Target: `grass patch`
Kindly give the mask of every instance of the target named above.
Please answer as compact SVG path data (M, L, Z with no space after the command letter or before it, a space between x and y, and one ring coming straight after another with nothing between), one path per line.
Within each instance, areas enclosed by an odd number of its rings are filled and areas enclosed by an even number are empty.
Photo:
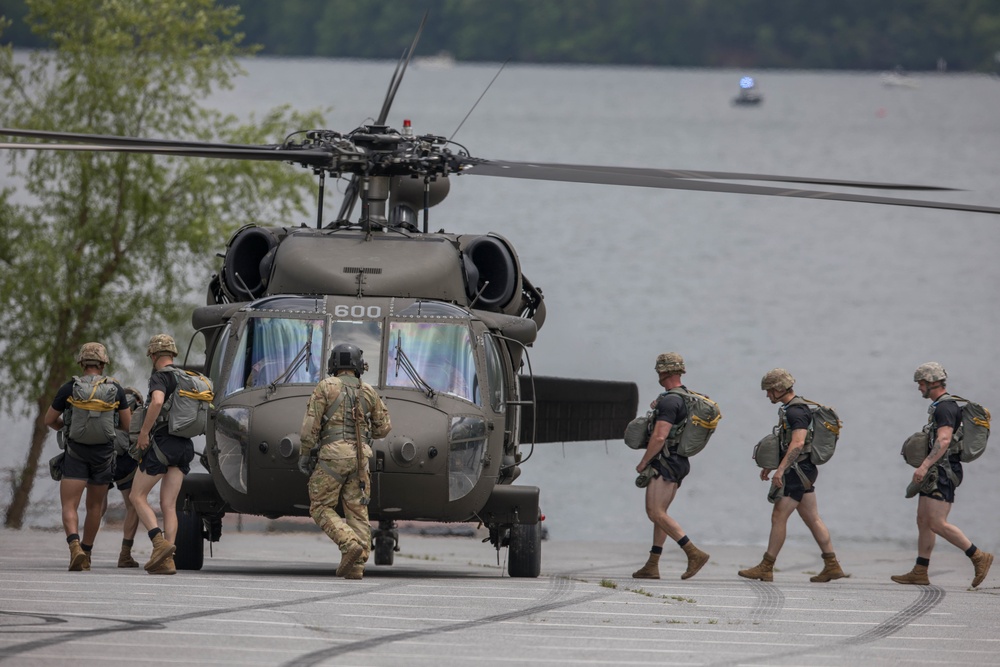
M613 589L617 589L618 585L615 581L608 579L602 579L600 582L600 586Z

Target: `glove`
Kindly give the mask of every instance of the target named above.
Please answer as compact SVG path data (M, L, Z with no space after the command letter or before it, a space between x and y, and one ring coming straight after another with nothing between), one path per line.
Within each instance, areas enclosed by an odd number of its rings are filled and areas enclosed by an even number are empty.
M298 468L301 472L307 476L311 476L314 467L312 462L312 458L307 455L300 455L298 462Z

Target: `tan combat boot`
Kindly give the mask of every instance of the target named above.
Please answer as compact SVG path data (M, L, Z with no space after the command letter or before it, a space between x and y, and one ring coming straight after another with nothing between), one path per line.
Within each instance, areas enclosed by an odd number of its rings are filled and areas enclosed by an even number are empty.
M153 549L149 560L144 566L144 570L149 571L158 567L168 558L172 557L176 550L175 546L167 541L161 531L152 541Z
M647 561L644 566L632 574L632 578L641 579L660 579L658 564L661 554L650 553Z
M686 554L688 559L688 563L686 571L681 575L681 579L684 580L691 578L708 562L710 556L696 547L689 541L682 548Z
M120 568L139 568L139 563L131 556L131 547L123 544L119 556L117 567Z
M983 551L977 548L975 552L971 557L975 570L974 578L971 584L972 587L976 587L984 581L991 567L994 557L991 553Z
M345 579L354 580L359 580L363 579L364 570L364 566L355 564L344 577Z
M927 572L927 566L921 565L914 565L913 569L909 572L902 575L891 575L892 581L901 584L926 585L930 584Z
M69 545L70 555L71 559L68 571L84 571L84 566L87 561L87 555L83 550L80 544L79 540L73 540Z
M341 577L346 577L350 574L352 569L360 558L364 550L363 546L358 542L351 542L343 552L341 560L336 572L336 576Z
M820 573L810 578L810 581L815 583L820 582L828 582L835 579L844 578L849 576L842 569L836 557L835 553L831 552L829 553L823 553L822 557L824 561L824 568Z
M91 571L92 554L88 551L84 551L86 557L82 567L82 571Z
M160 564L147 570L148 574L155 575L169 575L176 574L177 571L175 565L174 560L172 556L169 556L160 563Z
M768 553L765 553L760 563L755 567L739 571L738 575L745 578L754 579L769 582L773 582L773 568L776 558Z

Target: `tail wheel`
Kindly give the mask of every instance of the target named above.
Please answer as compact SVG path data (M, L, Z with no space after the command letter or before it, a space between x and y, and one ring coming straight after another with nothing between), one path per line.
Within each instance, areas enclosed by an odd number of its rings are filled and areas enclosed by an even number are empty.
M178 527L175 541L176 551L174 555L175 566L181 570L202 570L204 559L204 540L205 534L203 517L200 513L192 509L177 509Z
M508 572L511 577L534 578L539 577L541 566L541 521L534 524L518 524L511 526L508 557Z

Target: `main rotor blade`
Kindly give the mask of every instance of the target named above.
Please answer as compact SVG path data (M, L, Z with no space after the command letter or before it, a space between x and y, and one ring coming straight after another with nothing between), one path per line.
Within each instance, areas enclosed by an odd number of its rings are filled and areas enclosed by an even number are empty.
M590 165L512 162L489 160L481 160L487 165L501 165L505 169L515 169L519 166L527 166L533 169L538 168L555 173L559 171L610 174L626 177L638 176L665 179L734 180L798 183L803 184L887 190L930 191L959 191L950 187L820 178L732 172L699 171ZM503 174L512 177L516 177L509 174ZM476 159L471 161L475 165Z
M285 162L291 162L316 167L329 166L332 162L330 152L312 149L295 150L247 147L237 150L209 145L202 147L169 146L144 144L138 145L72 144L36 143L0 143L0 149L78 152L108 152L208 158Z
M984 206L846 193L841 193L716 182L672 175L668 172L657 170L587 167L579 165L559 165L501 161L490 161L466 158L467 167L460 173L466 174L526 179L685 190L833 200L866 203L1000 214L1000 208ZM680 173L711 173L707 172L675 172Z
M401 57L392 76L384 101L376 122L377 125L384 125L391 107L408 65L412 58L426 22L429 12L426 10L413 40L409 48ZM353 173L346 188L337 220L347 220L351 215L358 196L360 185L360 176Z
M10 128L0 128L0 136L11 136L68 142L79 142L107 146L157 146L162 147L213 148L223 148L240 151L266 149L269 145L249 145L191 141L153 139L105 135L18 129Z
M397 63L397 68L390 82L390 86L377 120L376 125L384 125L391 107L408 65L412 58L428 17L428 11L425 11L424 15L413 40L408 50L404 55L406 59L401 58L401 66Z

